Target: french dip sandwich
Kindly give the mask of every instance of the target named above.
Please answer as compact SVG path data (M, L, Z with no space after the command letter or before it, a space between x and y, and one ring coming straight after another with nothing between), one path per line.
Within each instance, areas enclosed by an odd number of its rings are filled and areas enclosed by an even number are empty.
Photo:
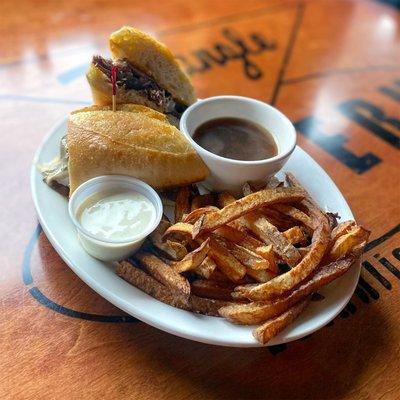
M142 105L126 104L118 106L116 111L112 111L111 106L93 106L75 111L69 117L67 138L69 157L68 163L70 194L82 183L94 177L107 174L119 174L131 176L142 180L157 189L182 185L203 180L208 174L208 169L180 131L169 123L165 115Z
M167 47L150 36L132 27L123 27L110 35L109 43L110 49L113 59L107 59L100 56L94 56L87 74L87 79L91 88L94 103L98 105L106 105L111 104L112 95L111 72L112 65L117 66L117 103L133 103L147 106L167 115L172 123L177 125L180 117L185 109L196 101L194 89L188 77Z
M146 34L130 27L124 27L110 36L110 49L115 60L108 60L96 55L87 74L87 78L91 88L95 105L72 112L69 117L67 135L60 142L60 155L50 163L40 167L46 183L62 193L71 195L80 184L94 177L107 174L122 174L140 179L157 189L185 185L203 180L209 175L208 169L183 135L176 127L183 111L196 100L192 84L167 47ZM117 111L111 110L112 96L111 69L113 64L117 65Z

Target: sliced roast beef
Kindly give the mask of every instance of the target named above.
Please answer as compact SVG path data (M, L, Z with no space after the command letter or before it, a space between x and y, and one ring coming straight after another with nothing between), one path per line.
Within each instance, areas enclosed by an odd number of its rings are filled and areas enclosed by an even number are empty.
M117 86L122 87L126 90L136 90L163 109L166 114L170 114L179 119L187 107L186 106L175 101L170 93L166 90L162 88L150 77L135 67L125 59L115 61L117 67ZM100 56L93 56L93 64L105 74L111 82L111 70L113 63L112 59L106 59Z

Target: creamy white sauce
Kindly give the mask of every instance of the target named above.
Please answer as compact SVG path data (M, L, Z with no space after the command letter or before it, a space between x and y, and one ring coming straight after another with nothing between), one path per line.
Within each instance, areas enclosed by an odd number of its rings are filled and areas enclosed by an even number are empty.
M87 198L79 207L77 213L77 217L84 229L101 240L107 240L126 241L139 235L150 225L154 222L156 215L155 207L149 199L143 195L135 191L129 190L122 190L118 191L107 191L97 193Z

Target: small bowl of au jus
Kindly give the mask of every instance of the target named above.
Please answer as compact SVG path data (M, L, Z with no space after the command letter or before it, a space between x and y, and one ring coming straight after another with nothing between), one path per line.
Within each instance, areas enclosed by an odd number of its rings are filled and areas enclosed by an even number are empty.
M198 101L190 106L183 114L180 121L180 129L191 143L212 173L203 184L209 189L216 191L229 191L233 193L239 193L245 182L261 183L279 171L289 158L296 145L296 131L289 119L277 109L263 102L249 98L237 96L217 96Z

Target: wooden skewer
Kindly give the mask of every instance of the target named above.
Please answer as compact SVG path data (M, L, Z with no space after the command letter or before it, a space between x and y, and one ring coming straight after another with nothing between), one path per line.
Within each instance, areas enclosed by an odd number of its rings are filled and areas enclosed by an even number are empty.
M116 109L116 100L117 86L116 82L117 78L117 67L114 65L112 65L111 72L112 93L112 109L115 113Z

